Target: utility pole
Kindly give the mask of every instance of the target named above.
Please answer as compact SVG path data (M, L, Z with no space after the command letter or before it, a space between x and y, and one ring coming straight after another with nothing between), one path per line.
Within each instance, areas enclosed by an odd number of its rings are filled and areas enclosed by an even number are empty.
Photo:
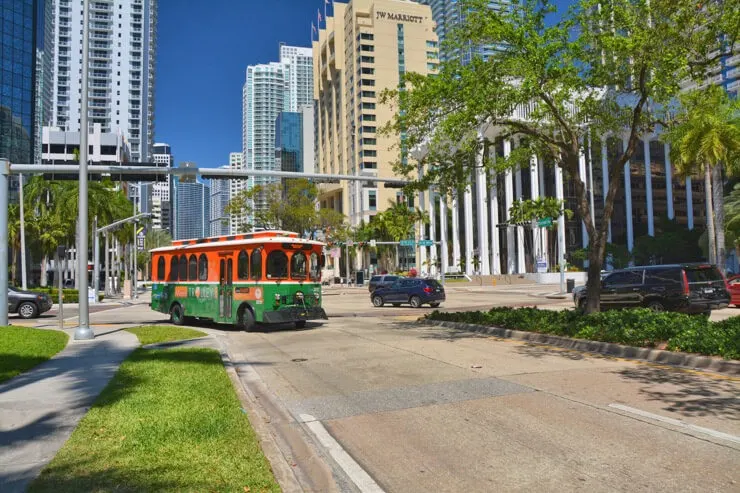
M8 205L10 166L10 162L6 159L0 159L0 308L0 326L8 326L8 311L6 307L8 306L8 271L7 267L8 263L8 217L7 213Z
M24 193L23 189L24 185L23 180L24 177L22 173L19 176L19 194L20 202L19 206L20 234L21 262L22 289L27 290L27 279L26 258L25 235L24 201Z
M86 340L94 338L94 333L89 326L88 283L88 184L87 168L88 164L88 91L89 49L89 0L83 0L82 75L81 81L82 85L80 131L80 152L78 218L79 233L77 249L78 269L79 323L74 335L75 340Z

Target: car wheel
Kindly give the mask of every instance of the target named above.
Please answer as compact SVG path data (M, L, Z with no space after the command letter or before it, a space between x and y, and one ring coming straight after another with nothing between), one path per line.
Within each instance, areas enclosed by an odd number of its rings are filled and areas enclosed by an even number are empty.
M430 305L432 308L436 308L440 306L440 302L432 302L434 303L430 303Z
M421 299L419 296L412 296L410 300L410 303L412 307L416 308L420 308L422 304Z
M182 306L178 303L176 303L171 307L170 314L170 318L172 323L176 325L183 325L185 321L185 316L184 318Z
M655 312L661 312L665 311L665 307L662 302L661 302L657 300L654 300L647 303L646 307L651 310Z
M377 295L372 298L372 302L375 307L382 307L384 304L383 298L381 296Z
M19 305L18 309L18 313L21 318L26 319L35 318L39 315L38 307L34 303L30 302L24 302Z

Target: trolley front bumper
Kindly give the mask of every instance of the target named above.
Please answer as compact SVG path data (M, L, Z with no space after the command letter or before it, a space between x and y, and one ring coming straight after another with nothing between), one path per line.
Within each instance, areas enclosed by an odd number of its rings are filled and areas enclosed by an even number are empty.
M263 314L263 321L266 323L287 323L299 321L320 319L327 320L328 318L324 309L320 307L307 307L291 306L272 311L265 311Z

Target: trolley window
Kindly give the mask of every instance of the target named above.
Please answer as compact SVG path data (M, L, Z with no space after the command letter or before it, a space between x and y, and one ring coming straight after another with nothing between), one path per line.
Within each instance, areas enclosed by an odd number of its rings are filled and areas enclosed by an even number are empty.
M250 272L252 280L260 280L262 276L262 249L257 249L252 252L251 257L251 264Z
M237 278L240 280L249 280L249 256L246 251L242 250L238 255L237 266Z
M197 257L193 254L189 257L188 270L188 280L198 280L198 272Z
M302 252L297 252L292 255L291 261L291 277L298 279L305 279L307 276L307 262L306 255Z
M321 268L320 263L319 256L316 252L312 252L310 256L310 279L314 281L320 280L320 270Z
M281 250L274 250L267 255L267 266L266 271L268 279L273 279L288 278L288 258L286 253Z
M166 264L165 260L163 256L159 256L157 262L157 280L161 281L165 280L165 270Z
M185 255L181 255L179 259L179 269L178 276L180 281L186 281L187 279L187 259Z
M206 254L202 253L199 258L199 263L198 267L199 279L201 281L208 281L208 259Z
M177 281L178 279L178 261L179 263L178 257L175 255L171 257L170 263L169 280L172 281Z

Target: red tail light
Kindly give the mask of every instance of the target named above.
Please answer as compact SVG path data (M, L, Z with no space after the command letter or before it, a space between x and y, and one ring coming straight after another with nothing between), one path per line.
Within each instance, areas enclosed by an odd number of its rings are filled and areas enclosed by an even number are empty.
M432 293L433 289L431 287L427 286L423 288L423 291L428 294Z
M684 292L684 294L688 296L690 294L688 278L685 270L682 270L682 280Z

